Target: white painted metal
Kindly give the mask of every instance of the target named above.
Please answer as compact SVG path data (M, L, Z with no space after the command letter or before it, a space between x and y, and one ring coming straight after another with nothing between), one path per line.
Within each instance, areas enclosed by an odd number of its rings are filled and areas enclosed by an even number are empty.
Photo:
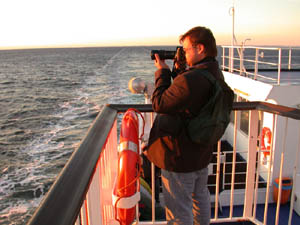
M270 192L272 171L273 165L273 161L274 143L274 139L275 135L273 131L273 134L271 142L270 162L269 165L268 169L267 182L266 194L265 203L265 212L268 212L268 205ZM273 117L272 130L275 131L277 120L277 115L274 115L273 113ZM264 216L264 225L268 224L267 223L267 213L265 213Z
M151 184L152 194L152 222L155 222L155 166L151 161L151 180L152 186Z
M290 205L289 220L288 225L291 225L292 219L292 213L294 209L295 198L294 195L295 197L295 192L297 180L297 174L299 158L300 146L300 137L299 135L298 144L298 150L296 156L296 160L294 165L293 178L293 186L291 194L291 200ZM300 122L297 123L300 125Z
M87 211L88 210L87 207L86 200L85 200L81 209L81 224L84 225L89 225Z
M102 217L103 217L101 210L99 210L101 207L100 194L99 189L100 191L100 168L99 161L98 161L96 169L93 176L93 179L90 185L89 190L86 197L87 213L89 224L101 224L98 222L102 221Z
M292 50L293 49L289 48L289 54L288 67L289 71L291 68L291 62L292 54Z
M233 154L232 167L232 171L231 184L234 184L235 182L235 174L236 158L237 134L237 111L234 111L234 131L233 148ZM231 185L230 205L230 213L229 217L232 218L233 214L234 196L234 185Z
M258 195L259 181L260 171L261 159L260 155L262 154L261 150L261 140L260 142L258 149L258 156L256 172L255 188L254 201L253 214L252 218L254 218L256 217L257 201ZM260 123L260 129L259 127L260 132L259 139L260 141L261 139L263 125L264 124ZM262 122L263 120L263 114L260 110L259 113L259 119L260 117Z
M215 199L215 217L216 219L218 215L219 203L219 194L220 186L219 188L220 172L220 165L221 159L220 161L221 147L221 141L218 141L217 152L217 165L216 178L216 182Z
M284 65L287 69L291 69L293 65L292 64L291 55L292 49L277 48L255 47L250 46L244 47L235 45L237 46L222 46L223 53L222 54L222 62L223 62L222 66L223 70L227 69L231 73L236 72L244 76L256 79L261 78L266 81L279 85L283 82L281 78L282 74L282 68ZM275 78L265 76L260 70L263 66L265 67L266 65L274 67L277 67L277 77ZM263 51L271 52L275 55L277 51L278 58L277 62L272 61L268 56L263 57L265 60L259 60L262 56ZM246 49L254 49L255 51L254 59L250 59L248 56L246 60L244 57L245 56L244 51ZM254 72L246 71L243 65L246 62L254 66ZM282 53L283 50L289 51L289 56L284 56ZM234 48L239 53L239 57L234 57ZM230 61L239 61L239 67ZM282 63L283 59L288 57L288 61L284 64ZM294 51L300 51L298 48L293 48ZM228 66L225 65L226 63L225 59L228 59ZM226 54L228 50L228 56Z
M280 48L278 51L278 77L277 84L280 85L281 73L281 65L282 55L282 51Z
M75 224L76 225L80 225L80 216L78 216L76 221Z
M247 217L252 217L252 208L253 204L254 188L255 174L257 146L258 128L258 111L254 110L249 112L249 124L252 124L249 128L248 152L247 163L247 168L246 187L246 191L244 207L244 217L249 218Z
M255 61L255 65L254 80L258 79L257 78L258 70L258 65L259 59L258 61L259 54L259 50L260 49L256 48Z
M279 215L281 202L282 188L283 169L284 164L284 160L286 148L287 131L288 125L288 118L286 118L285 122L285 126L284 135L283 144L282 148L283 150L281 154L280 168L279 179L279 183L278 194L277 203L276 216L275 225L278 225L279 221Z

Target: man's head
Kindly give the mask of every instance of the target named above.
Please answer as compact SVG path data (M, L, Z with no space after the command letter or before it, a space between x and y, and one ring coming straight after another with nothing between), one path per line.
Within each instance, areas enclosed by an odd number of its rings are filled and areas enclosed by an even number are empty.
M208 28L198 26L200 27L195 27L190 30L184 34L180 37L180 43L182 44L185 51L186 59L188 65L191 66L208 56L216 57L217 55L217 51L216 42L214 37L212 33Z

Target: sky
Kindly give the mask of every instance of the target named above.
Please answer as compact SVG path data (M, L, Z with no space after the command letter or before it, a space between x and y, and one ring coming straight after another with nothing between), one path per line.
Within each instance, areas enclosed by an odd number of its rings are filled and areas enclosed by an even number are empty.
M231 44L233 17L230 9L233 5L235 10L234 19L234 31L238 45L247 39L247 45L276 45L296 46L300 45L300 0L104 0L0 0L0 49L12 48L35 47L108 46L165 45L178 45L178 37L191 28L197 26L205 26L211 29L215 36L218 45L226 45Z

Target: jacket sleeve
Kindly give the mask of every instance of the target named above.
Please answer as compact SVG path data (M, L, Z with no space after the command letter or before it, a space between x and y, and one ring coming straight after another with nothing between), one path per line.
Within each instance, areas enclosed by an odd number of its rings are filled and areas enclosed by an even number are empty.
M178 75L171 84L171 71L167 69L162 69L155 72L155 89L152 96L152 106L154 111L160 113L175 113L183 110L186 103L189 99L189 95L190 95L188 86L184 75L182 74Z

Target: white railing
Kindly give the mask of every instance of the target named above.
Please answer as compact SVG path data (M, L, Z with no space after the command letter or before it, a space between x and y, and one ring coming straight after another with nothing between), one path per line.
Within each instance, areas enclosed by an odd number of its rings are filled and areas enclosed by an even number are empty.
M222 66L223 70L227 70L230 72L237 73L243 76L246 76L254 79L258 79L278 84L279 85L281 81L281 75L282 71L291 71L300 69L300 48L274 48L270 47L232 46L222 46ZM277 76L268 76L261 71L266 71L268 70L273 70L277 71Z
M213 164L216 168L214 174L216 176L215 195L211 197L214 201L214 214L211 221L216 223L240 221L251 221L256 224L267 224L267 220L268 204L273 202L272 198L273 188L272 183L276 176L281 181L283 176L289 174L293 181L293 190L291 196L293 196L295 188L298 169L298 156L300 149L299 144L292 149L285 149L286 141L290 135L295 135L288 132L289 121L297 122L297 126L300 127L299 121L300 117L299 110L288 108L277 108L273 115L273 125L272 130L275 131L278 121L277 117L284 118L285 122L285 129L283 137L277 137L274 131L272 137L271 150L269 155L267 161L262 162L260 157L264 152L261 148L259 142L262 130L263 118L263 112L257 108L249 111L249 129L247 137L247 149L239 149L237 142L237 138L240 132L237 121L239 110L235 110L235 118L230 127L232 131L224 136L232 135L232 151L223 151L220 141L217 150L215 153L216 160ZM118 224L114 219L114 211L111 200L111 192L113 183L116 175L117 161L117 128L116 122L111 131L104 148L98 161L94 176L76 224L88 225L91 224ZM159 225L166 224L166 221L156 221L155 218L154 168L152 165L152 221L141 221L137 220L134 224L142 224L140 225L154 224ZM242 157L245 161L246 165L246 171L242 172L236 172L236 169L241 162L237 162L237 156ZM236 176L245 174L246 180L243 182L244 188L235 189L235 185L242 184L235 180ZM287 110L296 112L296 120L286 117L278 116L281 112L285 113ZM286 220L286 224L291 224L294 198L292 197L290 203L290 216ZM258 206L264 203L264 215L262 219L257 216ZM224 167L231 167L231 174L227 174L231 178L231 183L225 182L226 173ZM280 212L280 204L278 200L274 224L278 224ZM229 211L228 215L219 216L219 212L224 206L229 207ZM236 206L243 207L243 214L236 216L234 212ZM282 139L282 149L275 149L277 139ZM281 199L283 183L279 181L279 199ZM229 161L225 160L227 154L232 154L232 159ZM290 164L293 164L292 171L286 171ZM270 112L273 105L264 103L265 108L265 105L272 107L266 111ZM264 184L264 187L259 187L260 182ZM279 159L276 164L274 167L274 160ZM220 178L224 181L220 186ZM137 215L139 215L139 209L137 205ZM247 107L240 110L248 110ZM226 190L226 186L230 186L230 188ZM286 157L289 156L288 163ZM274 168L279 166L279 170ZM300 139L298 133L297 139Z
M283 188L282 177L289 176L292 180L292 191L290 200L289 215L283 219L283 224L292 224L293 213L296 189L299 193L300 186L297 177L300 173L298 167L300 131L300 110L262 102L234 102L233 106L234 112L233 122L228 128L223 138L232 144L232 150L228 151L224 148L223 142L219 142L215 152L216 158L212 166L216 182L212 182L215 186L215 194L211 196L214 210L211 221L216 223L242 221L250 221L256 224L279 224L279 219L281 206L279 200L276 205L276 212L268 205L273 202L273 182L278 176L278 199L287 194ZM136 108L142 112L152 112L151 105L109 105L105 107L92 124L87 135L72 156L38 208L28 224L33 225L63 225L67 224L86 225L117 225L114 216L114 208L112 204L112 189L116 175L118 158L117 147L118 143L117 139L118 128L117 113L123 113L129 108ZM269 114L273 117L271 126L272 134L270 150L266 160L261 160L264 150L261 149L261 139L262 127ZM155 212L154 173L152 173L152 219L145 221L136 220L133 224L139 224L143 225L152 224L161 225L167 222L155 220ZM239 113L246 110L249 114L249 124L247 134L239 128ZM246 163L245 171L238 171L240 158ZM239 183L238 176L245 173L246 177L243 182L243 187L238 187ZM223 167L231 169L229 178L224 178L226 173ZM140 214L139 209L136 205L136 219ZM265 186L260 188L259 184L263 178ZM237 214L237 208L241 208L242 213ZM226 158L229 154L233 155L230 160ZM272 214L272 219L266 216Z

